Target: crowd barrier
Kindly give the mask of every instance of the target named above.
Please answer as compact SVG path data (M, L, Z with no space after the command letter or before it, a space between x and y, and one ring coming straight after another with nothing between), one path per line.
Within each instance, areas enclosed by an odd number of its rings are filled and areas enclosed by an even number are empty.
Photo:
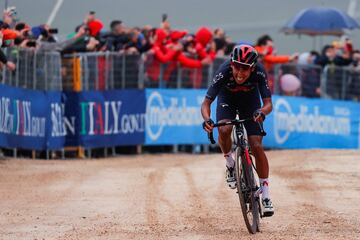
M324 69L317 65L286 64L276 65L274 73L269 75L270 80L274 82L274 93L278 95L285 95L280 86L281 77L285 74L292 74L298 77L301 83L301 88L298 94L304 97L315 98L321 98L343 100L360 101L360 70L357 70L352 67L340 67L332 65L328 65Z
M79 53L61 56L58 52L49 52L20 49L7 49L6 53L11 61L16 63L17 69L14 73L3 68L0 82L8 85L30 89L68 91L127 89L159 88L194 89L206 89L211 82L213 74L224 61L224 58L217 58L211 65L193 69L182 67L176 62L171 62L164 64L155 59L152 54L134 55L128 55L112 52ZM301 80L301 90L298 95L305 97L360 101L360 72L351 67L338 67L330 65L323 68L316 65L282 64L275 66L274 70L268 73L269 84L273 92L277 95L285 95L280 86L281 77L285 74L293 74Z
M177 90L155 89L131 90L83 91L79 92L43 91L28 90L11 87L1 84L0 89L2 93L0 104L0 147L36 150L52 150L59 149L69 146L80 146L87 148L108 147L126 145L165 145L188 144L208 144L208 139L201 126L202 120L200 112L200 106L205 94L205 90L197 90L183 89ZM267 118L265 125L265 129L268 133L264 141L265 147L280 148L360 148L360 104L351 102L291 97L273 96L274 110ZM216 113L213 107L212 114Z

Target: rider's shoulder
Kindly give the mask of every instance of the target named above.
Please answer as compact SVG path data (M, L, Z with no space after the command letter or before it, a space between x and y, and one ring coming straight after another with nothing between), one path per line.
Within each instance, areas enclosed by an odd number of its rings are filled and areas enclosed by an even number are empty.
M222 63L218 69L219 72L223 72L230 71L230 59L225 60L223 63Z
M255 68L255 72L257 76L261 77L266 78L266 71L264 67L261 63L257 63Z

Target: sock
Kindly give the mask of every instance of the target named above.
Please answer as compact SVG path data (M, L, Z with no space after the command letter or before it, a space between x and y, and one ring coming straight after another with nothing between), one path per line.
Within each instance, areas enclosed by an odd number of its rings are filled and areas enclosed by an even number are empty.
M233 168L235 164L235 162L232 156L232 152L230 151L229 153L225 154L224 155L224 156L226 160L226 166L229 168Z
M270 199L269 190L269 182L268 178L260 178L259 181L260 179L260 184L262 192L262 199L268 198L269 199Z

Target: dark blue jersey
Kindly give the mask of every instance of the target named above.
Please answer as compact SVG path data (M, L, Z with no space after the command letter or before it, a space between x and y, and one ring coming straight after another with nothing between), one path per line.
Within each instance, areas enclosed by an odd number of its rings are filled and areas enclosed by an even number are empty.
M267 75L263 67L259 62L255 67L254 71L250 74L249 78L242 84L237 84L233 76L232 70L230 64L230 60L227 60L221 65L217 71L207 92L206 97L212 100L214 100L218 95L232 97L230 96L234 96L241 97L241 95L245 95L245 96L254 94L258 95L260 94L261 98L271 98L271 92L267 83Z

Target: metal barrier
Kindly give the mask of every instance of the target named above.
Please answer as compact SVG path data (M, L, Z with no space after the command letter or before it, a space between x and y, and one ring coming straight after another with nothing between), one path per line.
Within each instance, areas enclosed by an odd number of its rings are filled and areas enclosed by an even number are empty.
M2 74L2 83L18 87L41 90L62 90L61 67L61 62L60 53L56 52L42 52L25 49L8 48L5 52L9 60L16 63L16 71L12 72L4 68Z
M302 96L314 98L324 98L344 100L360 101L360 71L350 67L340 67L329 65L323 69L319 66L313 65L281 64L275 66L274 93L280 95L286 95L282 90L280 86L281 77L285 74L292 74L298 77L301 82L301 90L299 96Z
M24 49L9 48L5 50L9 60L16 63L17 71L11 72L3 68L1 82L13 86L41 90L103 90L133 88L141 89L146 88L207 88L211 81L213 74L224 61L224 58L217 58L211 65L201 68L185 68L175 61L163 64L156 60L151 54L135 55L127 55L111 52L81 53L62 56L57 52L47 52ZM280 80L283 75L290 73L298 77L301 82L301 90L298 95L308 97L318 97L360 101L360 80L359 71L351 68L328 66L323 69L319 66L313 65L281 64L274 67L274 94L285 95L280 86Z
M321 67L316 65L311 65L289 64L275 65L274 76L274 93L280 95L286 95L286 94L281 87L282 76L286 74L291 74L295 76L299 79L301 83L301 87L296 95L314 98L320 97L320 92L321 80L323 72Z
M128 55L106 52L104 53L89 53L65 55L63 58L62 73L63 71L64 88L67 90L72 89L77 91L84 90L104 90L130 88L141 88L139 79L141 64L141 60L140 55Z
M324 75L322 85L322 90L323 94L322 97L334 99L360 101L360 71L349 67L345 68L346 67L326 66L324 69Z

